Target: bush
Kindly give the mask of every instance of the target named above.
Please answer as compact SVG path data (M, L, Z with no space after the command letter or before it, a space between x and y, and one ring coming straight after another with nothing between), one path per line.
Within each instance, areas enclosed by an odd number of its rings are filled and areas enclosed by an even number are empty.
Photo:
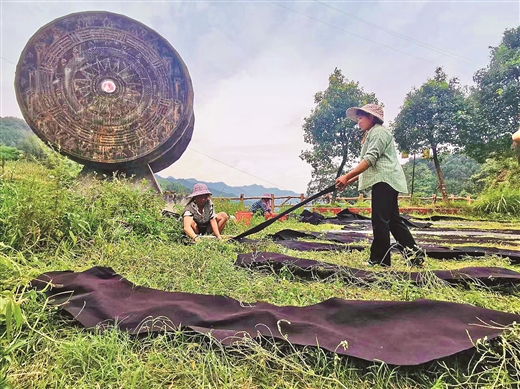
M519 217L520 215L520 193L517 188L501 187L496 189L490 189L481 195L479 199L473 204L472 208L477 215L489 215L496 214Z
M49 150L47 146L35 135L29 135L22 140L18 146L19 149L24 152L25 157L29 159L33 158L37 160L45 160L49 154Z
M514 158L504 158L495 160L487 160L483 166L481 174L478 178L480 182L484 183L485 187L478 200L471 207L475 214L480 215L512 216L516 217L520 216L520 168L517 162Z
M165 204L160 195L153 190L136 185L126 179L96 180L90 181L77 179L76 166L55 158L49 161L55 168L49 169L36 163L17 161L10 166L12 170L11 179L0 180L0 241L17 250L31 249L36 250L54 246L64 241L74 244L92 240L101 235L108 240L118 239L127 234L133 234L140 237L174 240L180 240L183 225L177 220L164 217L160 214ZM15 175L17 168L30 174Z
M431 206L432 204L431 202L427 203L421 200L419 196L414 194L414 195L410 196L412 197L399 199L399 206L404 207L420 207Z
M21 154L20 150L14 147L4 146L6 145L0 145L0 160L5 161L12 161L17 160L20 158Z

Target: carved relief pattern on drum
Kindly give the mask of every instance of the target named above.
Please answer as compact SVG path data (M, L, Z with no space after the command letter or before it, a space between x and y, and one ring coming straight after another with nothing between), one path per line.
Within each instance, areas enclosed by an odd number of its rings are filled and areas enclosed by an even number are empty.
M123 16L104 12L88 12L70 15L52 22L41 28L28 42L18 63L15 85L19 104L26 120L33 130L44 140L56 145L66 154L86 162L115 163L135 160L144 157L160 146L178 129L179 123L188 121L192 114L193 94L191 80L182 59L170 45L154 31L139 23Z

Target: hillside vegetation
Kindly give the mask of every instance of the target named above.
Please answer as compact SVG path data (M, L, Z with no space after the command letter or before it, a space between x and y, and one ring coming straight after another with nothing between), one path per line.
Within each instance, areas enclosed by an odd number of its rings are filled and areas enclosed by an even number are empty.
M11 147L15 147L19 148L25 138L33 134L30 128L24 120L14 117L0 117L0 143Z
M179 220L160 216L165 202L154 191L119 180L86 182L77 179L78 166L53 153L45 164L23 160L6 163L0 185L0 387L27 388L357 388L381 388L518 387L520 366L518 331L514 329L498 342L482 343L475 358L460 357L413 368L390 367L376 362L366 363L313 348L294 347L267 339L262 343L245 338L240 346L224 347L208 336L194 335L181 330L168 334L134 337L114 328L103 330L85 330L50 306L42 293L28 289L29 281L43 272L61 270L83 271L94 266L109 266L133 283L162 290L227 296L249 303L261 300L278 305L307 306L330 298L408 301L423 298L464 303L510 312L520 312L519 290L513 289L504 293L477 285L467 288L447 286L439 282L420 287L394 277L390 271L385 272L381 281L370 286L349 285L338 279L323 281L303 281L286 272L281 275L259 273L233 267L237 254L252 251L252 246L207 240L194 245L184 243ZM363 268L368 252L301 253L287 250L263 238L257 249ZM450 269L468 266L496 266L516 269L505 259L491 256L479 260L449 261L428 260L426 269ZM280 229L314 230L339 228L331 225L313 226L293 221L274 224L253 238L261 238ZM231 223L224 233L232 235L248 229L243 223ZM217 208L231 213L238 206L219 201ZM404 261L397 255L393 269L407 271ZM503 223L503 228L515 228L515 223Z

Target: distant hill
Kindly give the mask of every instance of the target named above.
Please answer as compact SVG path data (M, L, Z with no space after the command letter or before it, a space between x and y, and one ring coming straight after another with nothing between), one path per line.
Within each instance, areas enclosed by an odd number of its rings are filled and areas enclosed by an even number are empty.
M206 184L213 195L213 197L239 197L241 193L246 197L260 196L265 193L273 194L276 196L299 196L300 194L292 191L275 188L268 188L256 184L244 186L229 186L223 182L209 182L198 180L193 178L183 179L178 179L170 176L162 179L164 180L177 183L189 189L190 194L194 184L198 182Z
M174 183L183 187L187 188L187 193L191 193L194 184L198 182L206 184L208 188L212 193L213 197L237 197L240 195L233 192L227 191L231 189L221 182L213 183L202 181L190 178L191 179L177 179L170 176L165 178L161 177L163 180ZM225 191L224 189L229 189Z
M155 175L156 178L162 190L167 191L171 191L179 194L186 195L191 193L191 190L184 186L176 182L169 181L164 179L157 175Z

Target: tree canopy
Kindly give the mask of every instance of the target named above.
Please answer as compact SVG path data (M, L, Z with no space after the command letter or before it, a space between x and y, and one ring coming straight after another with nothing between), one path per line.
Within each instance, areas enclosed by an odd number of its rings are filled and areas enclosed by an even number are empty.
M4 146L6 145L0 145L0 160L5 161L14 160L18 160L20 157L21 151L14 147Z
M454 78L450 80L440 67L436 69L434 77L429 79L419 88L415 88L407 94L404 104L392 125L396 142L402 150L414 152L425 149L432 149L432 155L438 178L439 186L444 200L447 201L447 193L441 167L439 161L439 153L451 149L455 149L461 145L460 132L465 130L471 123L471 117L462 88L459 85L458 80Z
M499 155L506 156L511 155L511 134L517 131L520 121L520 27L513 29L507 29L504 33L501 43L498 47L491 47L490 62L487 67L476 72L474 79L476 86L472 91L470 100L474 108L474 124L469 132L465 133L464 141L466 145L466 153L482 163L488 157Z
M312 193L331 185L337 177L341 175L345 166L349 166L359 153L360 141L363 133L356 127L356 123L347 118L345 113L348 108L356 106L361 106L368 103L378 103L377 99L373 93L366 93L357 82L347 80L340 69L336 68L329 78L329 84L326 90L315 94L314 102L315 106L312 110L310 115L304 119L303 129L304 133L304 141L311 146L309 150L302 151L300 157L312 166L312 178L308 186L308 192ZM355 189L351 186L346 189L345 195L350 195Z

